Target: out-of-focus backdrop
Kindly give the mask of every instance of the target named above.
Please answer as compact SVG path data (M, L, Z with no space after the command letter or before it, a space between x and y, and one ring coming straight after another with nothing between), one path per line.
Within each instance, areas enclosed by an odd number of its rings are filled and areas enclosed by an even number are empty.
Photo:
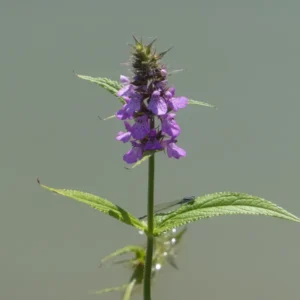
M300 169L299 115L300 107L300 76L299 1L260 0L152 1L94 1L64 0L16 1L2 0L0 4L0 102L0 134L1 138L0 175L1 206L0 211L0 298L4 300L70 299L74 300L95 299L88 292L124 283L129 279L129 271L119 266L98 269L100 259L112 251L127 244L144 243L145 239L133 229L84 205L50 193L40 188L36 182L37 175L42 183L55 187L78 189L94 193L113 201L137 215L146 211L147 163L131 171L125 170L122 156L129 147L115 140L116 133L124 128L122 122L115 120L103 122L96 118L110 116L119 108L119 102L104 89L75 77L73 72L94 76L104 76L117 80L121 74L128 75L128 68L120 64L128 60L133 33L147 42L158 36L156 46L161 52L174 45L164 60L171 69L185 69L169 79L177 88L177 94L215 104L219 110L193 106L178 112L178 121L183 128L178 144L187 150L188 156L178 161L169 159L161 153L157 158L156 203L187 196L222 191L244 192L271 200L300 217L299 179ZM299 278L300 224L266 217L233 216L215 218L191 224L181 246L178 260L179 272L170 267L163 269L154 286L153 299L257 300L296 299L300 293ZM105 294L98 299L120 299L120 294Z

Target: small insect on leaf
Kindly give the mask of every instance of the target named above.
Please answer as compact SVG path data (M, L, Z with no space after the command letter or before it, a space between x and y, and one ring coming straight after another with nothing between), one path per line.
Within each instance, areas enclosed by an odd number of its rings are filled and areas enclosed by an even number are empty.
M192 203L195 199L197 197L193 196L188 196L190 197L185 197L181 199L174 200L169 202L161 203L154 206L154 213L157 214L160 212L161 212L170 208L178 205L182 205L190 203ZM141 217L138 219L140 220L144 219L148 216L146 215L145 215Z

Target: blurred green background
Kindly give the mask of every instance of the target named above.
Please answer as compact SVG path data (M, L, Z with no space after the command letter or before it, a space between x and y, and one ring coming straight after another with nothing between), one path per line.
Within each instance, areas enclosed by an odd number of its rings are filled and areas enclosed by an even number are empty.
M122 156L129 147L114 140L117 132L124 129L122 123L115 120L103 122L96 117L112 115L119 107L119 102L102 88L74 77L73 72L94 76L104 76L117 80L121 74L129 75L127 68L119 64L128 61L132 33L148 41L157 36L156 48L161 51L174 46L164 61L172 68L186 70L169 79L177 88L177 94L217 105L218 110L193 106L179 112L178 121L183 128L179 143L189 153L185 159L177 161L160 154L157 159L156 198L157 203L179 197L225 191L244 192L265 198L300 216L299 184L300 150L299 133L300 89L299 78L300 62L299 17L300 1L195 0L191 1L81 1L77 0L27 1L1 0L0 5L0 34L1 38L0 73L0 102L1 165L0 178L1 203L0 214L0 300L81 299L120 299L119 293L93 297L87 292L127 282L130 272L118 266L98 269L100 259L112 251L127 244L146 242L134 229L79 203L52 194L40 188L36 182L37 175L42 183L55 187L78 189L94 193L113 201L137 215L146 211L147 163L131 171L125 170ZM300 229L299 224L266 217L234 216L215 218L191 224L181 246L178 260L179 272L170 267L163 269L154 286L153 299L253 300L298 299L300 291L299 278Z

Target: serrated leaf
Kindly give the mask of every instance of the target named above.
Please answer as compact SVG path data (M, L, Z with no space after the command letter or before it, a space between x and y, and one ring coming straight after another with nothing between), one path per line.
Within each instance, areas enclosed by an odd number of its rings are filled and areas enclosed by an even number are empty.
M129 245L124 247L120 249L119 249L103 258L101 261L101 264L105 263L106 261L115 257L118 256L131 252L135 254L136 254L137 257L139 257L145 253L145 248L140 246L134 245Z
M215 108L218 108L214 105L201 101L200 101L189 99L188 102L188 104L198 105L208 107L217 109Z
M85 75L81 75L77 74L75 75L80 78L88 81L97 84L108 91L119 99L121 103L125 104L125 100L124 99L117 96L117 92L122 88L122 86L119 82L103 77L93 77Z
M145 230L146 228L145 224L141 222L135 217L131 214L122 208L105 199L102 198L95 195L75 190L59 189L52 188L41 184L42 187L48 190L63 196L73 199L77 201L88 205L93 208L106 214L124 223L132 226L136 228L141 230Z
M193 203L186 204L168 214L164 214L156 217L156 222L155 234L158 235L173 228L190 223L191 222L206 218L210 218L215 216L239 214L260 215L270 216L293 221L300 222L300 219L282 208L268 201L261 198L242 193L224 192L222 193L216 193L196 198Z

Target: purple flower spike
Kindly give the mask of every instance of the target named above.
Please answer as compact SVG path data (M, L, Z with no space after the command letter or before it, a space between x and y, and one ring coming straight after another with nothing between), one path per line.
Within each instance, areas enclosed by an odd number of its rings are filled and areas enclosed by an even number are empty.
M132 92L134 88L134 86L130 84L130 79L127 77L123 75L120 76L120 81L124 86L117 92L117 96L119 97L126 96Z
M157 134L155 129L152 129L149 135L149 139L146 144L144 149L147 150L159 150L163 149L162 145L160 143L157 139Z
M148 107L148 109L152 111L155 115L163 115L167 113L167 105L165 99L160 95L160 91L154 91L152 94Z
M186 152L185 150L181 148L176 145L177 140L173 139L166 141L164 141L164 145L167 149L167 153L169 158L174 157L172 158L178 159L186 156Z
M133 138L140 140L144 138L149 134L150 130L150 128L149 119L147 115L144 115L137 118L136 119L136 123L133 125L131 130Z
M175 118L178 110L187 106L189 100L185 97L179 97L175 96L175 88L169 86L168 79L169 72L164 64L160 63L160 60L165 53L158 54L152 47L152 43L145 45L134 38L136 43L133 47L132 58L132 68L133 74L129 77L122 75L120 77L120 88L116 95L122 99L123 105L116 113L117 118L125 121L124 123L126 130L118 132L116 139L124 143L130 142L132 146L130 150L123 156L123 160L129 164L135 163L142 159L144 154L148 152L152 153L164 150L168 156L178 159L185 156L187 151L177 146L177 138L181 133L181 129Z
M141 99L142 101L141 95L140 95L136 93L132 94L130 98L128 97L124 97L124 98L127 103L116 113L116 117L121 120L130 119L133 117L135 111L139 111L141 107Z
M143 150L142 145L135 142L131 142L133 147L123 156L123 159L126 163L131 164L136 162L142 158L143 154Z
M174 119L176 115L172 113L168 114L164 115L166 116L162 116L162 131L172 137L176 137L179 136L180 132L181 131L179 126L175 120L176 119Z
M131 130L132 127L131 126L128 122L125 121L124 123L125 127L127 130L127 132L122 132L121 130L118 134L116 138L118 141L122 141L124 143L128 142L130 139L132 135Z

